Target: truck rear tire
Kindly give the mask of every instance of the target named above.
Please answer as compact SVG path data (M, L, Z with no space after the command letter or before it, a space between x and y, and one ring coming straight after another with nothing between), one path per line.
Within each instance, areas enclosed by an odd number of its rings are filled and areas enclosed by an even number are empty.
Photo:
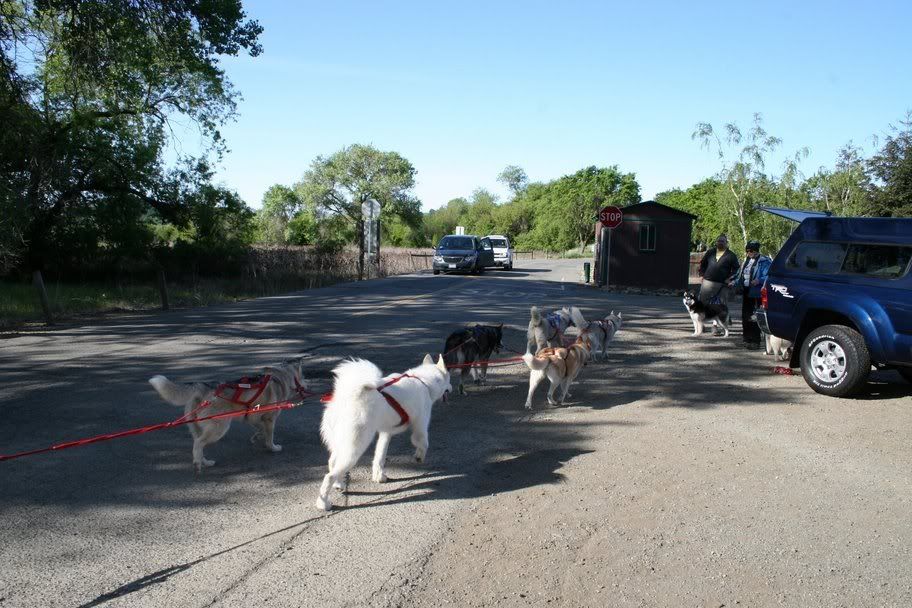
M803 377L809 386L816 392L833 397L847 397L861 389L865 384L871 368L870 355L861 335L853 329L842 325L827 325L813 330L803 342L800 355L800 364Z

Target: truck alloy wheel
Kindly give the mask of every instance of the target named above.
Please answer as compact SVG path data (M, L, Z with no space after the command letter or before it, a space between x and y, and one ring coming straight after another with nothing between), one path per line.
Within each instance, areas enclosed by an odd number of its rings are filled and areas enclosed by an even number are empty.
M870 357L862 336L852 328L839 325L828 325L813 330L807 337L802 346L800 360L802 373L808 385L818 393L836 397L845 397L857 392L865 383L871 367Z

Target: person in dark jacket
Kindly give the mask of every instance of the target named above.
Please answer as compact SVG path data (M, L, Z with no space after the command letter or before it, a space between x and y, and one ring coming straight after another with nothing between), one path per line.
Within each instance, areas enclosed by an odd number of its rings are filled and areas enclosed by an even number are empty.
M727 236L723 234L717 238L714 249L709 249L700 262L699 273L702 279L699 298L705 305L718 296L722 303L728 304L728 288L732 283L739 269L739 262L737 256L729 249Z
M739 270L736 280L737 291L743 294L742 307L742 324L744 345L751 350L758 349L761 344L761 333L754 314L760 303L760 292L766 279L772 262L770 258L760 254L760 243L755 240L747 242L745 259Z

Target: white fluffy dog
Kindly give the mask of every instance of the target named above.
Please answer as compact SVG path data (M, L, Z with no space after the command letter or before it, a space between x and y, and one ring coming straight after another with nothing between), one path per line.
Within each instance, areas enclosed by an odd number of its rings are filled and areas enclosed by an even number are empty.
M785 361L791 359L793 345L791 341L769 334L763 334L765 341L765 350L767 355L775 355L776 359L780 361Z
M392 436L411 428L411 441L415 448L415 460L420 463L424 461L428 447L428 431L433 403L451 391L450 375L442 356L434 363L430 355L426 355L422 364L403 373L384 377L380 369L371 362L360 359L345 361L334 369L335 378L333 394L324 411L320 429L322 438L329 451L328 474L324 477L316 503L317 508L328 511L333 507L328 494L332 486L344 490L348 474L369 446L375 435L379 435L373 461L372 480L378 483L386 481L385 467L387 450Z

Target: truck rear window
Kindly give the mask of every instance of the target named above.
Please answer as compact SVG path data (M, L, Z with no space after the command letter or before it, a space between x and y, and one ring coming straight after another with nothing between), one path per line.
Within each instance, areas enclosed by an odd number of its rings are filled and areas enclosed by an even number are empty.
M799 243L786 262L788 267L811 272L833 274L839 272L845 258L847 245L843 243L823 242L813 242L807 241Z
M865 244L853 244L849 247L843 267L841 272L888 278L897 278L905 274L912 256L912 247L907 247L887 245Z
M904 275L908 269L912 258L912 247L895 245L806 241L799 244L786 261L787 267L810 272L825 274L856 274L884 278L897 278Z

